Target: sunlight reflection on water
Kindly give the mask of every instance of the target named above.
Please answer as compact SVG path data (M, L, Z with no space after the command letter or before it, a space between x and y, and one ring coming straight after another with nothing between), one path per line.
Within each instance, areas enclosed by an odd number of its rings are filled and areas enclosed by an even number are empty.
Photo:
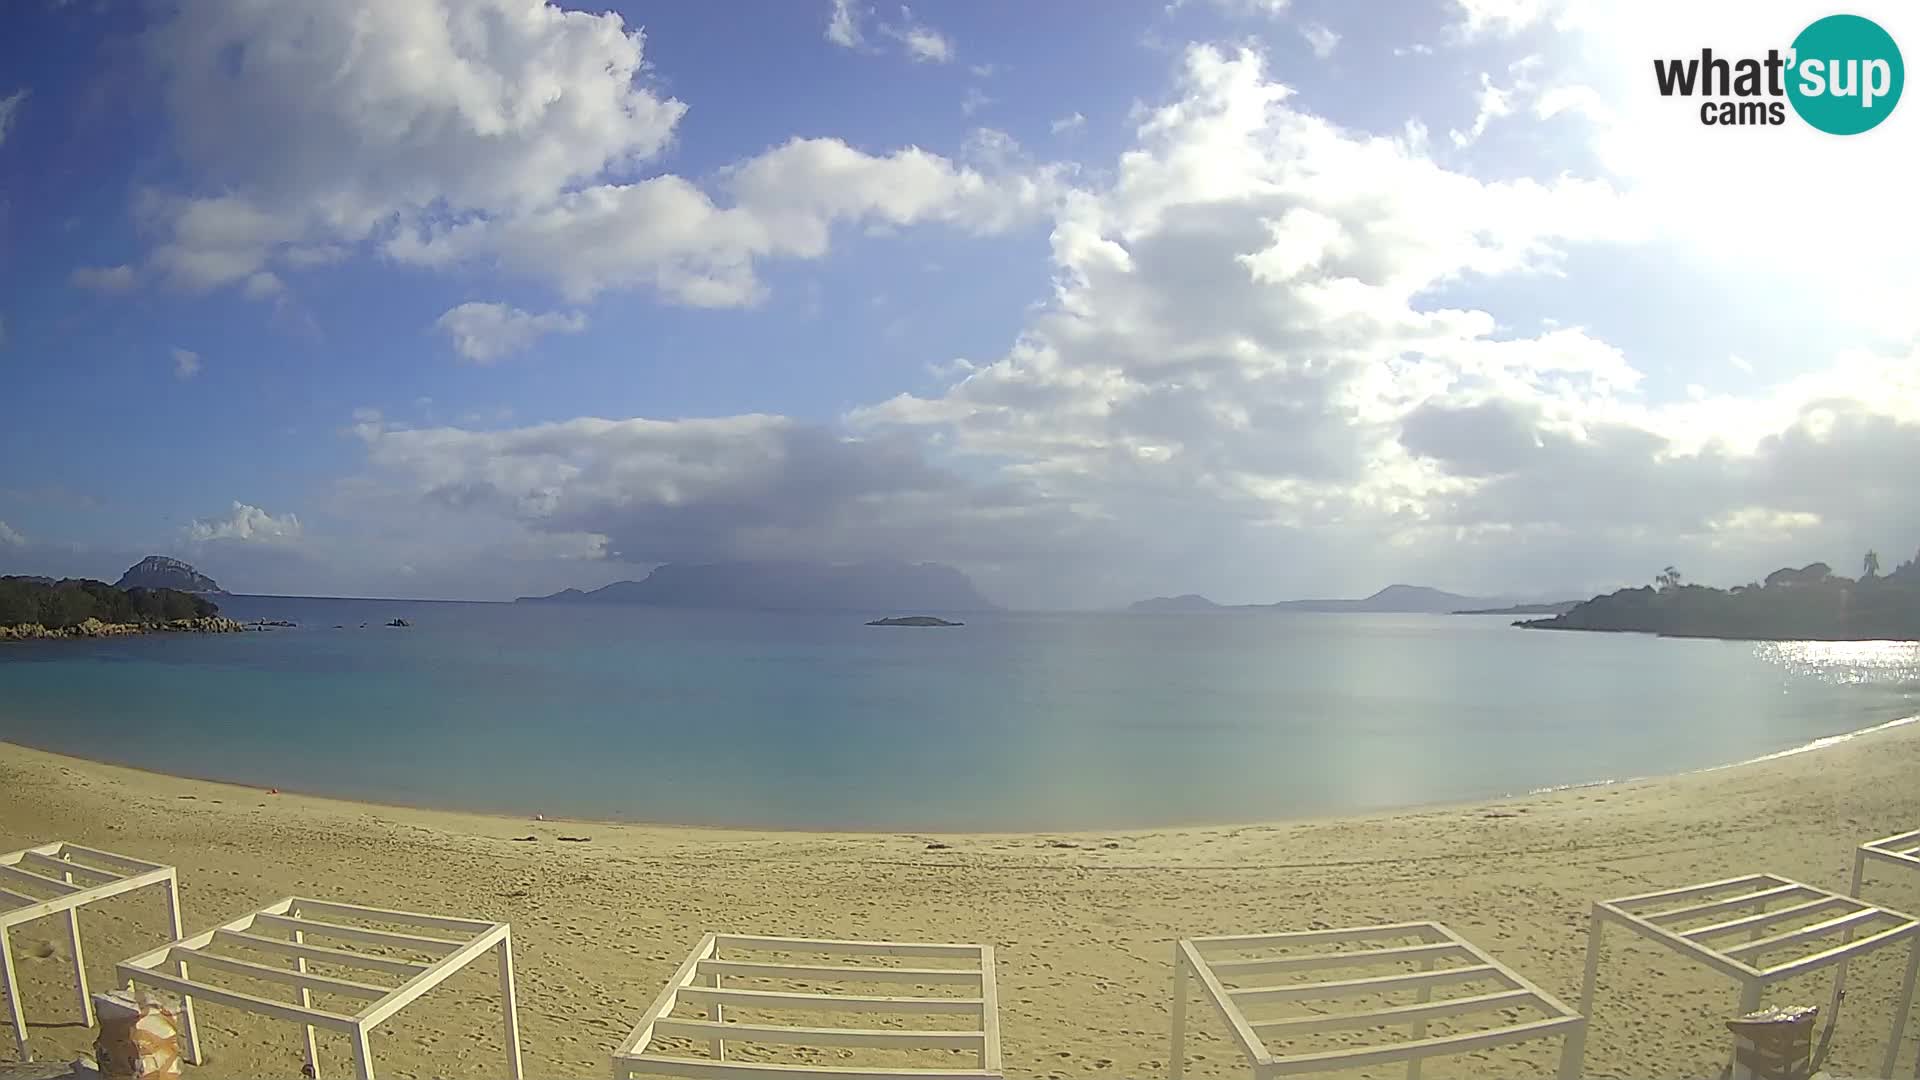
M1920 642L1904 641L1789 641L1760 643L1755 648L1756 656L1798 675L1837 685L1877 683L1920 683Z

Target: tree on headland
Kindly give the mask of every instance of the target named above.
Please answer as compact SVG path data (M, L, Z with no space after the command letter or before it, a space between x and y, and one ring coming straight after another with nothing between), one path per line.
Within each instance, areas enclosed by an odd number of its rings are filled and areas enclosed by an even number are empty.
M1556 629L1647 632L1669 635L1741 639L1920 640L1920 555L1882 576L1877 551L1867 551L1862 558L1863 575L1858 581L1835 574L1828 564L1816 561L1801 567L1782 567L1766 575L1764 581L1722 589L1686 582L1678 568L1669 565L1655 577L1657 588L1644 585L1594 597L1555 617L1524 621L1518 625Z

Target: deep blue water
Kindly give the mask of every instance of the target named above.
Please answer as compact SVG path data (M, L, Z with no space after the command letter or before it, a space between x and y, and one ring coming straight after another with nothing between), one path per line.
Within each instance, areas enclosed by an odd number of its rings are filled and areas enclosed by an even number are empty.
M170 772L377 801L621 820L856 829L1026 829L1252 821L1466 799L1729 763L1920 712L1920 646L1905 643L1763 644L1512 630L1504 618L1254 613L1192 616L1017 614L971 617L961 630L866 628L857 616L233 597L220 601L227 615L295 619L299 629L239 635L176 635L0 646L0 739ZM412 629L381 626L401 615Z

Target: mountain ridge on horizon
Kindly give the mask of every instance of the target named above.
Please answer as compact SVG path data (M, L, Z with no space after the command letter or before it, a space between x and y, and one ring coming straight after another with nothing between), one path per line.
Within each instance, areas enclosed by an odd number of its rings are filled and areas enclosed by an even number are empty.
M1428 586L1396 583L1384 587L1367 597L1356 599L1326 598L1297 599L1263 603L1219 604L1200 594L1190 593L1172 597L1162 596L1134 602L1124 610L1136 613L1193 613L1235 610L1273 610L1321 613L1355 612L1368 613L1449 614L1469 609L1496 608L1531 602L1522 598L1507 596L1474 596L1454 593Z
M663 607L735 610L977 612L1002 610L980 593L966 573L941 563L876 560L848 564L791 560L740 560L703 563L666 563L654 568L642 580L621 580L589 591L571 587L549 595L516 597L515 603L619 603Z

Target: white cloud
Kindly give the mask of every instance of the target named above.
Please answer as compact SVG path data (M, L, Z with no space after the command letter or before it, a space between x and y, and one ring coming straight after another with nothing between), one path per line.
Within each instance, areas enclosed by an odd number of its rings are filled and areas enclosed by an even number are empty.
M1481 88L1476 98L1476 116L1468 131L1450 130L1450 139L1456 147L1465 148L1479 139L1486 131L1493 120L1510 115L1513 111L1512 98L1513 90L1497 87L1488 73L1482 72L1480 76Z
M995 103L996 99L989 96L978 87L968 87L961 104L961 111L964 116L972 116L979 110Z
M874 27L878 37L894 43L906 57L917 63L949 63L955 58L956 49L950 35L917 20L909 7L901 6L899 22L879 21ZM856 51L879 52L878 48L872 47L864 24L872 9L860 7L854 0L831 0L824 36L830 43ZM972 70L976 76L985 77L992 75L993 65L975 65Z
M720 308L756 303L763 293L754 264L765 257L817 258L827 253L832 226L840 222L904 226L937 221L977 232L997 232L1043 212L1058 192L1053 173L988 175L913 147L877 158L834 139L796 139L724 171L720 182L733 204L723 206L682 177L664 176L626 185L601 185L567 193L545 207L512 218L466 222L437 230L401 233L388 245L388 254L403 262L432 266L491 260L507 271L552 282L572 300L583 301L610 288L649 288L673 303Z
M1506 37L1527 29L1545 20L1562 0L1453 0L1460 16L1459 28L1470 38L1486 35Z
M292 513L276 516L260 508L235 500L225 518L196 519L182 531L187 542L234 541L262 544L278 544L298 540L304 531L297 515Z
M1211 0L1214 7L1228 14L1241 17L1260 17L1273 18L1284 14L1290 6L1291 0ZM1188 0L1171 0L1168 6L1169 12L1178 11Z
M901 45L906 55L917 62L948 63L954 58L955 48L950 38L940 31L914 20L910 9L902 7L902 22L898 24L881 24L882 31Z
M864 44L865 39L860 24L862 15L851 0L831 0L828 22L824 37L830 42L845 48L857 48Z
M0 521L0 547L10 546L15 547L27 547L27 540L25 536L11 527L4 521Z
M1056 135L1075 132L1084 128L1086 121L1085 115L1076 111L1068 115L1054 120L1050 126L1051 132Z
M1323 59L1330 57L1341 40L1340 35L1322 23L1315 22L1301 25L1299 31L1316 57Z
M22 106L31 93L28 89L23 88L6 97L0 99L0 144L4 144Z
M125 293L138 285L137 271L132 265L121 264L103 267L77 267L70 273L70 283L76 287L109 294Z
M248 276L243 285L243 294L250 299L261 299L280 295L284 290L284 284L278 276L269 271L258 271Z
M202 369L202 360L198 353L183 348L175 347L169 351L174 363L174 374L177 379L184 380L193 378L199 374Z
M369 0L310 5L295 0L221 1L182 6L148 36L148 54L163 77L165 99L182 157L219 196L148 194L141 213L163 237L152 262L171 282L193 289L242 281L284 254L358 243L388 223L435 215L507 214L544 203L577 182L641 164L663 150L686 107L644 84L643 37L614 14L590 14L512 0L431 0L401 5Z
M436 320L435 326L448 335L458 353L467 360L479 364L488 364L530 347L541 337L550 333L579 333L587 326L584 314L554 312L533 314L502 303L467 302L450 309Z

